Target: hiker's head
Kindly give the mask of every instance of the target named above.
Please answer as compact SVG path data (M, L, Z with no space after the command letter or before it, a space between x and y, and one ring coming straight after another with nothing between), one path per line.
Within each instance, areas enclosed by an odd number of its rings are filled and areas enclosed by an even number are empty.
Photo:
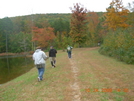
M37 46L36 49L41 49L41 46Z
M53 49L53 46L51 46L50 49Z

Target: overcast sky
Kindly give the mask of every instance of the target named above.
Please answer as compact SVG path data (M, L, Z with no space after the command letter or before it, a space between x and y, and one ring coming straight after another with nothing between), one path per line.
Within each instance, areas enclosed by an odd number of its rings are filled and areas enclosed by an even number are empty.
M110 6L109 5L112 0L1 0L0 5L0 18L9 17L20 16L32 14L37 14L54 13L71 13L70 7L74 7L72 6L77 3L81 3L84 7L85 8L88 10L97 12L102 11L102 12L106 11L106 8ZM122 0L123 1L123 5L126 7L129 2L132 3L132 1L134 1L134 0Z

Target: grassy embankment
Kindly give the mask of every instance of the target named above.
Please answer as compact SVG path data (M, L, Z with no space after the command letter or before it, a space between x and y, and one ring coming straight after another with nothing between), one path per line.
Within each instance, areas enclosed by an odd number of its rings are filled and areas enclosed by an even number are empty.
M73 49L73 57L72 59L68 59L67 54L66 52L58 51L57 58L57 67L55 68L51 68L49 59L47 62L46 69L44 77L45 79L41 82L37 82L37 72L36 68L31 69L30 71L15 79L7 83L0 86L0 101L73 101L107 101L134 101L134 85L133 81L134 75L134 65L130 65L120 62L116 60L99 54L98 52L98 48L82 48L78 49Z

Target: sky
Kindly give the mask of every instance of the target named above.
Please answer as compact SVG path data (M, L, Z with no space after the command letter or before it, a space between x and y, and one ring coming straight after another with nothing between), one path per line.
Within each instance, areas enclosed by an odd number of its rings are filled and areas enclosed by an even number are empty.
M55 13L71 13L70 7L72 7L73 9L74 4L79 3L83 5L83 7L90 11L101 12L105 12L107 7L109 7L110 2L112 2L112 0L1 0L0 3L0 18L9 17L22 16L34 14L38 14ZM124 7L128 7L127 6L128 3L132 3L132 1L134 1L134 0L126 0L122 0Z

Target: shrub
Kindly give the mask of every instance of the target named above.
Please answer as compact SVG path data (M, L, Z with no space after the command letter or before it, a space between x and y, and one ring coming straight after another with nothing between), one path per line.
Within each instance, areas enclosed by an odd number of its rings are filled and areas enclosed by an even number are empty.
M106 37L105 37L103 41L103 45L101 47L99 51L100 53L105 55L114 57L120 60L121 61L123 61L127 63L132 64L134 63L134 36L130 31L126 30L122 31L123 30L119 30L115 32L109 32Z

